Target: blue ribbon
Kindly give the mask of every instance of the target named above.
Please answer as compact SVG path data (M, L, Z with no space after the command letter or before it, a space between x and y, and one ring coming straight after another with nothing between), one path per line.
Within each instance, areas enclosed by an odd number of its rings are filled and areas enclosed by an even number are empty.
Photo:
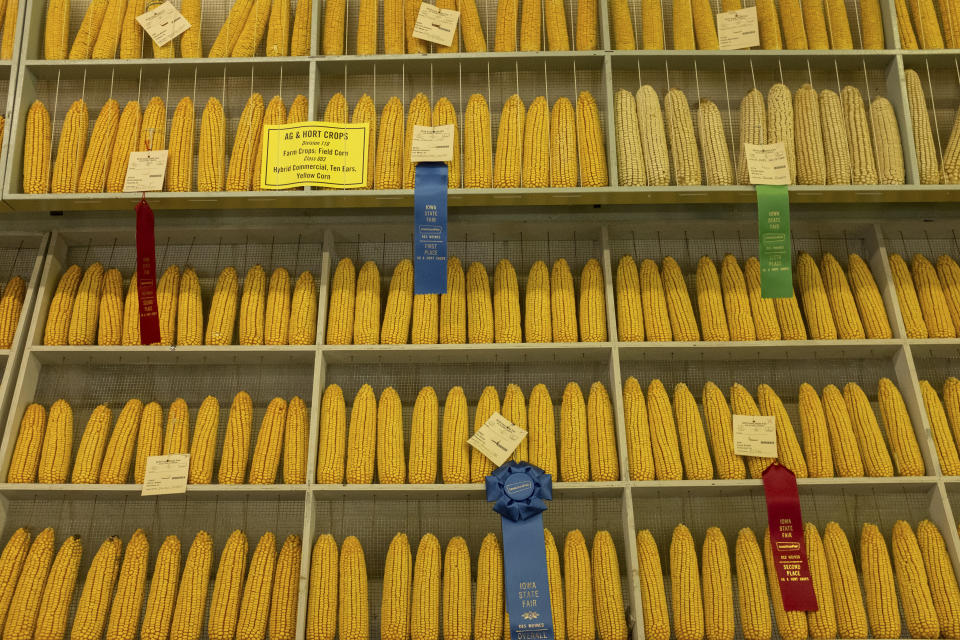
M447 272L446 266L447 252L447 197L448 175L447 165L442 162L421 162L416 165L414 202L415 210L414 257L414 294L446 294Z
M552 500L552 483L550 475L534 465L509 461L486 478L486 500L494 503L493 510L501 515L504 556L504 578L507 610L510 617L510 640L553 640L554 634L544 539L542 512L547 509L546 500Z

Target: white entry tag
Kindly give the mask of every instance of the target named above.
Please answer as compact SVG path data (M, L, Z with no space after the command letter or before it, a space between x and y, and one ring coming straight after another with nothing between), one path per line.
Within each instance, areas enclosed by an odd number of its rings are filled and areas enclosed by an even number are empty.
M174 494L186 493L190 454L170 454L158 456L148 456L141 495L144 496Z
M478 450L489 459L498 467L508 460L528 432L513 424L499 413L495 412L468 440L469 444Z
M720 50L728 50L745 49L760 46L758 19L755 5L738 10L718 13L717 18L717 27Z
M168 156L168 150L159 150L156 151L131 152L129 160L123 188L123 192L133 192L162 191Z
M168 0L135 18L157 46L162 47L189 29L191 25L181 13Z
M777 143L760 145L744 144L744 153L747 164L750 182L752 184L777 185L790 185L790 175L785 148L782 142Z
M459 12L455 10L442 9L426 2L422 2L420 8L414 28L413 37L445 46L450 46L453 40L459 19Z
M743 456L773 458L777 458L776 425L776 419L772 416L756 416L732 415L734 446L734 454Z
M411 151L411 162L447 162L452 161L453 151L453 145L456 133L454 125L445 125L430 127L415 125L413 135Z

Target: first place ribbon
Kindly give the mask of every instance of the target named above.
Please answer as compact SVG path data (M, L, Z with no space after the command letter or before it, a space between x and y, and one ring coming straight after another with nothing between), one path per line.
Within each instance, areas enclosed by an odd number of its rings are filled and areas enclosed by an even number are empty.
M542 513L547 507L545 500L552 500L552 485L550 476L534 465L509 461L486 478L486 500L494 503L493 509L502 516L502 531L504 555L504 579L507 609L509 615L511 640L554 640L554 633L546 559Z
M447 202L448 168L444 162L421 162L416 165L414 202L415 212L414 257L415 261L414 278L414 294L445 294L447 282Z

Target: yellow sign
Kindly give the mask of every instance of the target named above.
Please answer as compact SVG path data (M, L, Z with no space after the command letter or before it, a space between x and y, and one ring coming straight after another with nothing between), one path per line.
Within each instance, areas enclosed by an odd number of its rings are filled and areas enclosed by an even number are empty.
M265 125L262 139L261 189L284 189L306 186L341 188L366 188L369 139L369 125L365 123L359 124L343 124L320 122L302 122L293 124Z

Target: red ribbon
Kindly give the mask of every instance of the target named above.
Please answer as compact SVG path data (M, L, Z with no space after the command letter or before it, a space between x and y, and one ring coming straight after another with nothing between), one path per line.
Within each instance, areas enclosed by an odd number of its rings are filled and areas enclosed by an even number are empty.
M771 547L784 609L788 611L817 611L818 607L808 564L796 477L793 472L775 461L764 472L762 476L766 498Z
M156 294L155 238L154 233L154 213L143 196L136 207L137 282L140 322L140 334L141 344L148 345L160 342L160 333Z

